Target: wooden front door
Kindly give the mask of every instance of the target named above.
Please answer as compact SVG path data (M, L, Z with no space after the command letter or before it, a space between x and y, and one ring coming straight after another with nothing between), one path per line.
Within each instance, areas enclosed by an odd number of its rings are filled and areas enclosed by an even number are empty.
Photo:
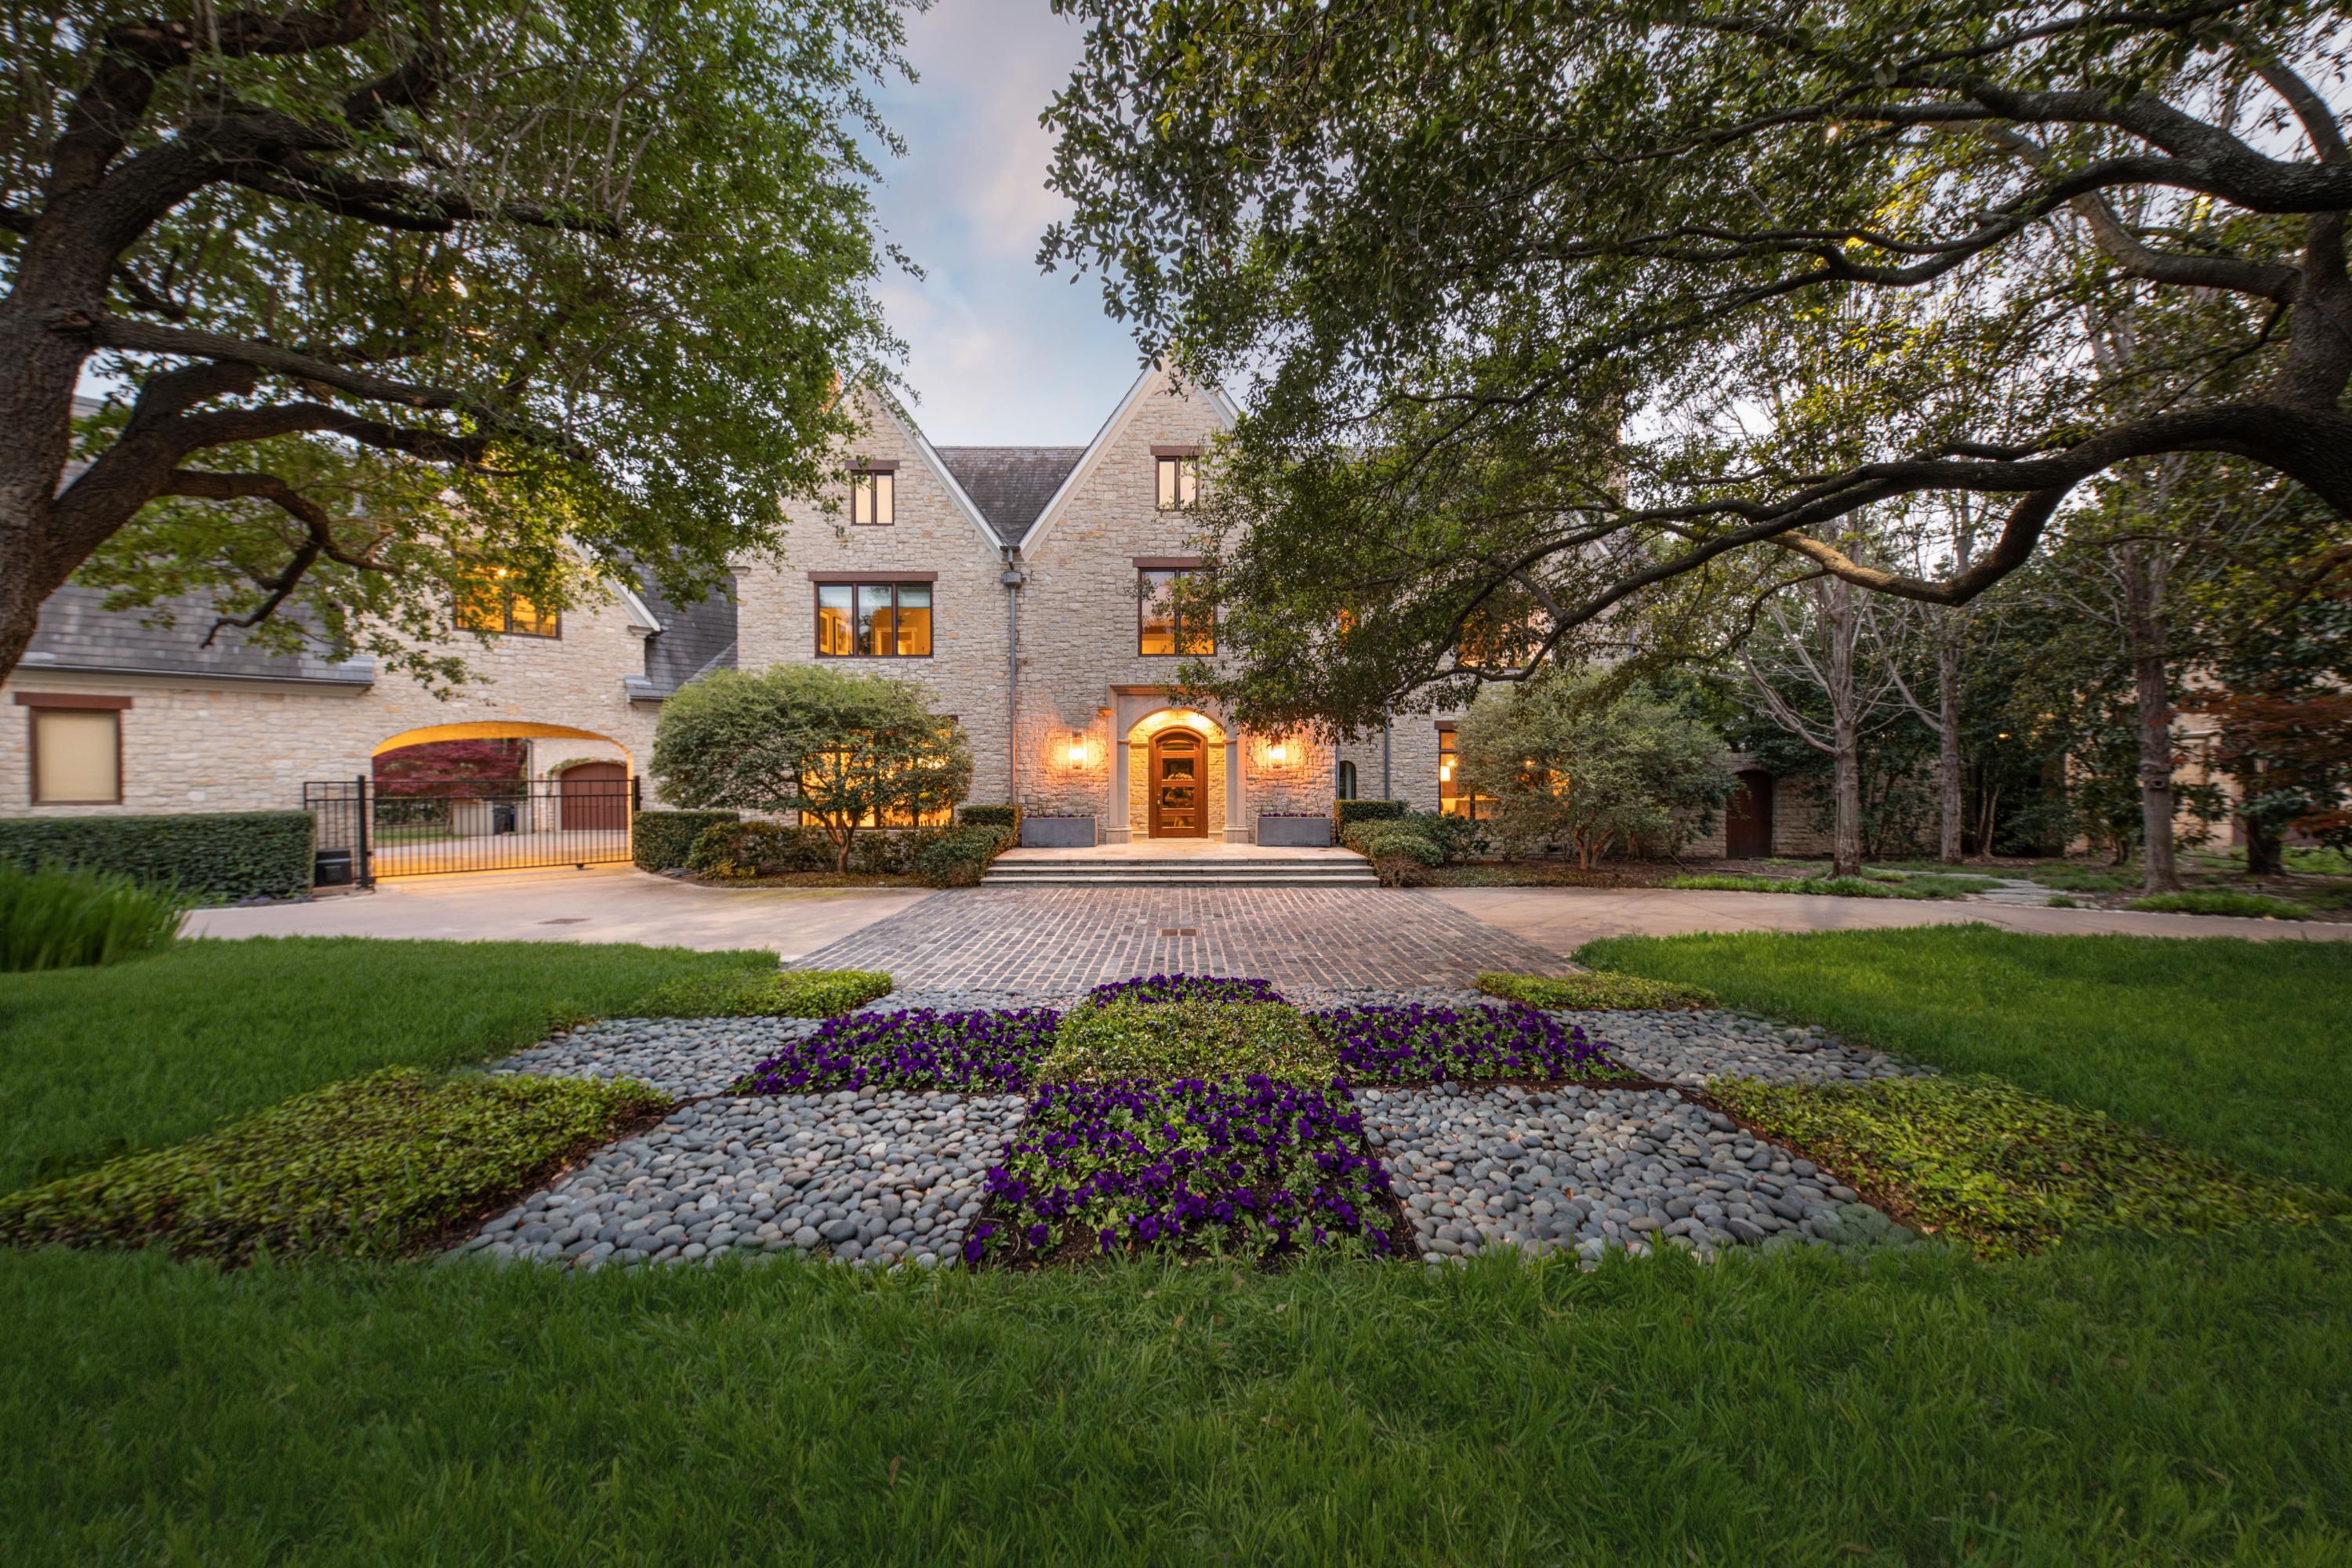
M1151 837L1199 837L1206 836L1206 749L1200 736L1186 731L1167 731L1153 738L1150 751L1149 789L1150 793L1149 832Z
M625 765L617 762L583 762L566 770L561 774L562 826L564 831L621 831L628 826L629 788Z
M1772 853L1773 775L1767 772L1753 769L1738 774L1738 784L1726 805L1726 854L1729 858L1755 858L1768 857Z

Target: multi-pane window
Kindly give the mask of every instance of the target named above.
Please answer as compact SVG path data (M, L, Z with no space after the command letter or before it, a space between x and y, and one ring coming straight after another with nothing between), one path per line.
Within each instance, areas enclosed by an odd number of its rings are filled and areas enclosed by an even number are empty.
M877 526L892 524L895 521L895 473L889 469L873 468L854 471L851 478L851 522L855 525Z
M1192 507L1198 500L1198 457L1187 455L1162 455L1155 458L1157 507L1163 511Z
M561 637L561 618L557 612L541 608L523 596L509 593L493 593L467 598L459 604L457 616L458 626L468 630L495 634L555 638Z
M925 582L822 584L816 589L816 653L821 657L929 657L933 651L932 584Z
M1342 761L1338 764L1335 792L1336 798L1342 800L1351 800L1357 798L1358 784L1356 764L1351 761Z
M34 707L30 714L32 776L31 803L37 805L119 804L121 798L120 710L114 707Z
M1190 571L1143 569L1139 571L1139 652L1144 655L1207 655L1214 653L1213 614L1195 593L1177 594L1177 581L1199 575Z
M860 812L854 826L862 828L932 826L951 826L954 818L952 804L919 811L900 810L880 812L870 806ZM833 782L845 776L849 769L849 753L844 749L814 754L807 764L802 781L803 795L812 800L824 800ZM801 813L803 820L815 825L835 824L842 814L812 809Z
M1439 784L1440 810L1445 815L1481 820L1490 817L1494 802L1493 797L1472 793L1461 787L1458 779L1460 768L1455 731L1449 727L1439 731Z

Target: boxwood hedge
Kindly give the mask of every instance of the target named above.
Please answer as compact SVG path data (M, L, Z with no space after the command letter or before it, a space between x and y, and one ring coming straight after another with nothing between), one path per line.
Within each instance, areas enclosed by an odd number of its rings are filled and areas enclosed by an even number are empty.
M732 810L650 810L636 812L632 820L632 847L634 862L643 869L660 871L684 868L695 841L704 829L715 825L739 822L740 814Z
M219 904L256 898L299 898L310 892L312 879L313 820L309 812L296 811L25 818L0 821L0 860L28 868L48 864L121 873L145 884L176 889L200 902Z

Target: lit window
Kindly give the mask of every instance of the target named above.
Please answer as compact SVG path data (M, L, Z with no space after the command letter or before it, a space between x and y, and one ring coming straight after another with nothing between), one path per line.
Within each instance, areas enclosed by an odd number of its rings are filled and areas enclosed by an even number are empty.
M895 521L895 474L890 469L859 469L853 473L851 482L851 521L854 525L871 526L891 525Z
M1351 800L1357 798L1357 768L1353 761L1341 761L1338 765L1335 795L1337 798L1342 800Z
M929 657L933 651L932 586L929 583L821 584L816 590L816 654L820 657Z
M1440 809L1443 814L1479 820L1491 816L1493 797L1463 791L1458 781L1460 768L1455 733L1451 728L1439 731L1439 785Z
M1213 615L1192 595L1181 604L1175 589L1177 579L1195 574L1182 571L1146 569L1139 572L1139 650L1147 656L1207 655L1214 653Z
M1198 498L1198 458L1193 456L1160 456L1156 458L1157 506L1161 510L1178 510L1194 505Z
M847 751L835 750L813 754L802 777L802 794L813 801L821 800L850 774L850 762ZM952 826L954 810L951 804L916 811L901 810L881 813L869 806L860 813L854 826L862 828L931 826ZM820 826L836 823L840 814L811 809L801 813L804 821ZM952 717L946 721L950 730L956 725Z
M35 708L30 714L33 772L32 800L33 805L120 804L120 711L73 708Z
M542 609L520 595L492 593L462 599L457 606L457 622L464 629L495 635L509 635L556 638L561 637L561 614Z

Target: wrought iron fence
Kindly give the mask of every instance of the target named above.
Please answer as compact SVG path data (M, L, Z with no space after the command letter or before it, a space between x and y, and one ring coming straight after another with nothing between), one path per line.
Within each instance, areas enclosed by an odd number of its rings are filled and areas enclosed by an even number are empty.
M387 784L364 778L305 784L304 804L318 821L319 882L371 884L376 878L622 862L630 858L630 819L636 804L637 783L613 764L579 768L558 777L540 780L404 779Z

